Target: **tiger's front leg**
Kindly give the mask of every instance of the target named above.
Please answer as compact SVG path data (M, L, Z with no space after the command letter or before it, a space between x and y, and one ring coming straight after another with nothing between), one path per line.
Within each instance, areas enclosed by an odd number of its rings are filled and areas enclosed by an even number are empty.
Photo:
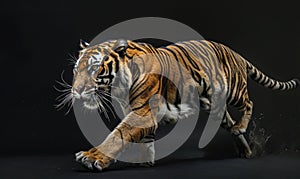
M155 139L155 133L148 135L140 141L139 148L139 157L137 161L138 164L139 162L139 166L149 167L154 166L155 162L155 149L154 145Z
M155 133L155 131L157 128L157 123L155 115L151 114L150 110L144 110L146 109L129 113L125 118L108 136L103 143L98 146L87 151L83 151L76 154L76 161L82 164L89 169L94 170L100 171L107 167L116 160L123 150L125 150L130 144L142 142L142 141L147 135Z

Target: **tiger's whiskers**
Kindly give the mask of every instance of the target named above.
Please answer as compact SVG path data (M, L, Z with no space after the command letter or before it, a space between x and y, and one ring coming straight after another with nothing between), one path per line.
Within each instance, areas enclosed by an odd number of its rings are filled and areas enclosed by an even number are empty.
M61 89L57 88L54 84L53 88L57 91L61 93L63 93L56 97L56 101L60 102L59 103L54 105L57 110L60 110L66 106L67 106L67 110L65 114L66 116L69 113L75 101L75 99L73 97L72 90L72 86L66 82L63 78L63 76L64 70L61 74L61 81L56 81L60 86L64 88L65 89Z

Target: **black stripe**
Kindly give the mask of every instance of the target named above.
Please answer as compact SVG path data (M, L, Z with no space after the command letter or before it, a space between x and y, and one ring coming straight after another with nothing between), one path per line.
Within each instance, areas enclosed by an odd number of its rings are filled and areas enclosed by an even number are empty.
M270 83L274 83L269 86L270 88L274 88L276 86L276 82L274 80L270 80L273 81Z
M163 48L172 54L175 58L175 59L177 62L178 69L180 74L180 81L184 84L183 78L184 80L183 76L184 76L182 71L182 67L177 56L176 57L176 53L172 51L172 50L168 48ZM183 91L182 92L183 88L181 88L180 93L181 95ZM171 58L171 56L168 57Z
M279 89L283 89L284 85L280 82L278 82L279 84Z
M190 56L185 48L179 45L175 44L173 45L177 47L183 52L183 53L187 59L188 59L190 63L195 69L200 70L199 67L195 62L191 56Z
M149 104L149 99L146 101L141 105L137 107L133 108L132 107L132 111L136 111L143 108L147 105ZM150 109L149 107L148 111L144 111L147 112L150 111Z

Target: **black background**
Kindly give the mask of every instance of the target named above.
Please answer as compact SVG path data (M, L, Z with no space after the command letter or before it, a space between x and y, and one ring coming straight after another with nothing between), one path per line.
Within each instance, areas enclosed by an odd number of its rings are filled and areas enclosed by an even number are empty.
M151 16L163 17L173 19L192 27L206 39L217 41L225 44L241 54L268 75L279 80L286 80L296 77L300 78L299 68L300 64L300 25L299 21L300 15L297 4L286 1L276 2L230 1L199 1L198 3L185 1L180 2L128 1L62 1L58 0L46 1L6 1L0 6L1 24L1 41L0 45L1 63L0 71L1 83L1 115L0 136L1 140L0 155L6 156L20 154L70 154L90 147L80 130L72 113L64 117L65 110L57 111L54 107L55 99L59 94L53 87L55 80L59 80L61 72L65 70L65 79L70 83L72 79L71 74L72 66L69 65L69 54L77 54L79 39L92 40L98 33L115 24L132 18ZM272 91L250 81L249 85L250 95L254 103L254 118L258 118L259 127L264 128L268 134L272 135L265 148L268 153L275 153L288 150L295 152L300 148L300 116L299 109L300 89L286 92ZM223 153L220 157L228 155L223 151L233 153L230 136L220 131L216 139L207 147L216 154ZM197 147L197 143L186 146L186 148Z

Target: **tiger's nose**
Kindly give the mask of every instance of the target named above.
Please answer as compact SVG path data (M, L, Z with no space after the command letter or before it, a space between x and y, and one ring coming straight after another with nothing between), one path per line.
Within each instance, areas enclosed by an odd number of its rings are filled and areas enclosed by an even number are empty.
M84 92L84 88L86 87L80 85L79 86L73 87L73 90L76 95L75 98L76 96L80 98L81 94Z
M80 86L77 86L74 90L79 94L81 94L84 90L84 86L78 85Z

